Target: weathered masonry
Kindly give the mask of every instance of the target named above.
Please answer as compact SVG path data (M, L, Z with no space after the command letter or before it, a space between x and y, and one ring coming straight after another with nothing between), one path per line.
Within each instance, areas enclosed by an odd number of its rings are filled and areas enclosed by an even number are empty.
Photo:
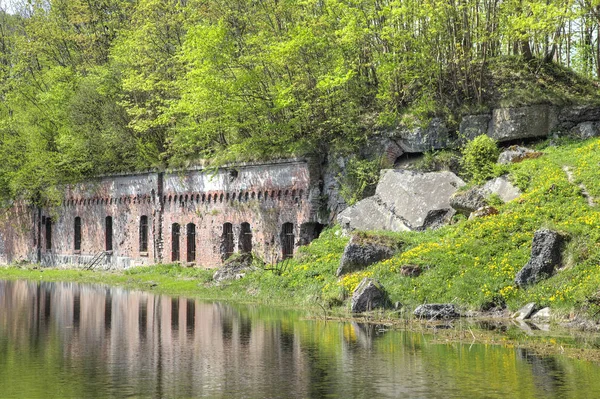
M252 252L271 263L291 256L297 246L308 243L318 235L322 227L319 218L320 196L318 167L305 160L286 160L272 163L238 165L213 171L199 169L176 172L155 172L105 177L66 187L62 205L53 207L36 208L20 203L4 214L0 231L0 262L11 263L24 260L38 262L50 266L65 264L88 264L97 258L103 265L120 268L157 263L177 262L215 268L234 253Z

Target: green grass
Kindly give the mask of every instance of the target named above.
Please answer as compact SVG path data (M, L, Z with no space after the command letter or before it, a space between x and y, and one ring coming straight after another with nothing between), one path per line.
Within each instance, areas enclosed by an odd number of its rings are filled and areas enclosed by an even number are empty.
M577 184L584 184L591 195L600 198L600 180L598 176L600 161L600 138L581 142L566 142L559 146L542 148L545 156L509 166L510 178L525 192L518 200L498 206L498 215L473 220L459 219L454 224L435 231L394 233L371 232L362 235L363 239L393 242L402 248L395 257L339 279L335 275L344 248L349 238L343 236L337 227L325 231L318 240L300 249L294 259L270 269L260 269L249 273L242 279L218 285L211 283L212 270L194 269L171 265L134 268L124 272L91 272L13 267L0 269L0 278L26 278L50 281L75 281L89 283L105 283L175 295L306 308L346 309L349 296L363 277L379 278L388 291L392 302L398 301L410 308L425 302L454 302L468 309L479 309L491 304L505 304L512 310L531 300L564 313L575 311L593 315L599 311L600 295L600 206L591 209ZM528 261L534 232L543 227L556 229L567 237L563 267L552 277L526 289L518 289L513 282L515 275ZM398 272L404 264L421 265L425 271L418 277L405 277ZM572 169L576 182L571 184L562 168L566 165Z

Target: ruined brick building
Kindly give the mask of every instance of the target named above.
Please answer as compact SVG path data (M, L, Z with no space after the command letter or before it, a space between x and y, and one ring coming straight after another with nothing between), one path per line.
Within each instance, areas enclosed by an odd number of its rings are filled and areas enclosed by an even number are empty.
M131 266L174 262L215 268L234 253L252 252L271 263L292 256L296 247L308 243L318 235L322 227L320 216L321 186L318 167L309 160L296 159L266 163L237 165L212 171L197 169L174 172L152 172L102 177L64 188L64 197L60 205L37 208L20 202L4 213L0 230L0 263L31 261L47 265L100 263L106 267L126 268Z

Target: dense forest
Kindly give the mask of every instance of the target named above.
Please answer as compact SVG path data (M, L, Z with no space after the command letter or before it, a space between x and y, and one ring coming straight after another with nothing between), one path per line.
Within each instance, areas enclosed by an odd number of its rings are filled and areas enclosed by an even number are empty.
M22 196L38 201L52 197L51 187L92 175L157 167L178 167L205 158L216 164L227 161L323 151L331 147L354 148L375 128L396 123L409 115L425 116L487 106L489 70L495 65L528 65L536 71L543 65L571 69L592 80L600 75L600 0L14 0L4 3L0 18L0 196L6 199Z

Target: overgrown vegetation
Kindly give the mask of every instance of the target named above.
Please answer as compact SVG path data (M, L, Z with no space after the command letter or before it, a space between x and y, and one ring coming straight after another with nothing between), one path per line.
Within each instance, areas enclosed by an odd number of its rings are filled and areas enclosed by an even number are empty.
M459 4L445 1L389 0L228 1L122 0L87 1L79 0L13 0L9 13L0 11L0 97L0 195L4 198L23 196L35 202L61 199L54 191L57 184L78 181L91 175L148 168L185 166L202 158L217 163L344 149L359 149L373 131L394 126L400 121L421 125L434 115L443 116L453 128L465 112L476 112L494 107L541 103L563 104L596 101L598 89L589 79L598 77L597 15L595 2L551 1L463 1Z
M600 308L600 207L590 207L578 184L584 184L591 195L600 199L600 185L597 178L597 166L600 162L600 138L586 141L543 147L544 156L508 166L509 176L519 181L524 193L520 198L505 204L497 204L499 214L473 220L459 219L456 223L434 231L394 233L388 232L369 232L359 234L365 240L379 240L401 247L399 254L364 270L336 278L335 273L348 240L337 228L328 229L314 242L298 250L298 254L279 271L260 269L247 273L244 278L215 286L210 282L212 271L182 268L178 266L158 266L133 269L123 275L83 273L75 271L32 271L32 275L61 280L65 276L87 276L84 281L107 281L149 289L151 281L158 285L151 289L165 292L214 298L329 309L346 305L346 300L363 277L379 278L389 292L392 302L401 302L409 309L423 302L452 302L469 309L488 309L497 305L515 309L530 301L553 308L557 313L582 312L597 318ZM526 289L519 289L512 283L516 274L528 261L534 232L542 227L553 228L568 237L561 268L552 277ZM420 265L424 272L417 277L402 276L400 270L403 265ZM570 184L563 169L565 165L569 166L578 180ZM0 277L10 276L12 269L0 269ZM519 176L528 176L527 182Z

